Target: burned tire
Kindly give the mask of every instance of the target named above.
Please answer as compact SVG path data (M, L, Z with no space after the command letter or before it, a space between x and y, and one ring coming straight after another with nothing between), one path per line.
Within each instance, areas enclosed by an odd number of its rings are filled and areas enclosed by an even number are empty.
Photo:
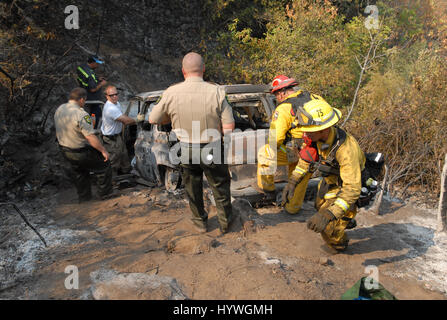
M176 190L180 187L181 183L181 175L179 170L177 169L172 168L163 166L160 166L160 173L163 177L164 184L167 191L172 191Z

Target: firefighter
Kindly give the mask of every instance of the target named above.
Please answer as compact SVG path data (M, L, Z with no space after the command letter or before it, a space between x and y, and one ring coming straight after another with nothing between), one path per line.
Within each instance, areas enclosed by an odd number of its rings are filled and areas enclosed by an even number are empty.
M293 198L293 188L315 170L324 178L319 182L315 206L318 212L307 221L307 227L312 230L321 234L323 239L332 251L338 252L345 250L348 245L349 240L345 232L346 228L357 213L357 207L356 203L360 195L362 186L362 172L365 167L365 156L354 137L342 129L336 126L341 117L341 112L324 101L320 100L313 100L303 105L297 120L301 125L300 130L311 140L311 144L306 144L300 151L300 159L289 180L288 186L283 190L283 198Z
M301 89L297 90L294 87L298 85L297 81L284 75L279 75L273 79L272 84L271 92L275 95L278 105L273 114L269 132L268 143L260 148L258 152L257 183L253 187L259 192L264 193L267 199L275 199L275 189L274 176L277 166L288 166L288 172L289 176L293 171L298 161L298 151L303 142L303 134L299 126L295 120L296 109L308 101L322 98L318 96ZM296 214L300 209L303 202L308 181L311 175L309 174L302 179L299 186L294 189L294 196L287 200L285 204L285 211L290 214Z

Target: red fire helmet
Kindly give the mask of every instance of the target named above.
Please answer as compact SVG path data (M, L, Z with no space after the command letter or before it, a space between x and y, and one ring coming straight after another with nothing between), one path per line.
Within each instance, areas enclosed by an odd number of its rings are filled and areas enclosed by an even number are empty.
M273 93L279 90L284 88L293 86L298 85L298 83L294 78L290 78L284 75L278 75L273 79L272 84L271 93Z

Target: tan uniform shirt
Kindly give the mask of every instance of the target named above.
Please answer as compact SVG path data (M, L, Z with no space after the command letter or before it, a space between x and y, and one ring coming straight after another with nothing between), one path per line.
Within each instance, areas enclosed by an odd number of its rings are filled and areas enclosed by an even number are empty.
M95 133L90 115L76 103L70 102L57 107L54 117L56 132L56 136L60 145L68 148L75 149L81 148L90 145L84 136L95 134Z
M181 142L190 143L209 143L220 139L221 133L221 124L230 124L234 122L232 109L227 100L226 100L224 88L204 81L201 77L187 77L184 82L171 86L164 92L160 101L154 107L150 115L151 121L160 122L167 117L170 118L172 127L177 137Z

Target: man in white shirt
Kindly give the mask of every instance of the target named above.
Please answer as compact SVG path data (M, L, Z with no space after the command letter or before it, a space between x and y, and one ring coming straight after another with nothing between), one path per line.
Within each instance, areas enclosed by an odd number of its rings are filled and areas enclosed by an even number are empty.
M102 118L101 131L103 138L104 145L110 156L110 160L112 168L114 174L117 175L120 170L123 174L131 172L131 167L126 147L122 138L121 132L122 134L123 125L131 125L136 124L135 120L123 114L121 106L118 100L118 93L115 86L110 85L105 89L107 101L103 108L103 114Z

